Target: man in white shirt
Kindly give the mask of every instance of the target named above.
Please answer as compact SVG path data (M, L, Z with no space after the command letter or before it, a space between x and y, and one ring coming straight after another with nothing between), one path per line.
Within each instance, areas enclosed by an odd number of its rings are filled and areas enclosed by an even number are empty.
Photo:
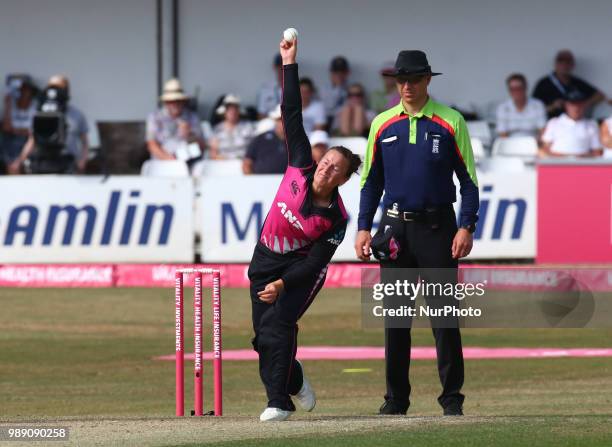
M509 76L506 81L510 97L509 99L498 106L496 113L496 128L497 134L501 137L526 136L532 136L539 140L542 132L546 124L546 110L544 105L540 100L533 98L529 98L527 94L527 82L525 76L519 73L514 73Z
M599 136L599 130L596 121L584 118L587 105L586 98L580 94L575 94L575 96L568 98L565 103L565 113L556 118L552 118L548 123L542 136L543 145L540 151L540 156L549 157L569 156L588 157L602 156L602 147Z

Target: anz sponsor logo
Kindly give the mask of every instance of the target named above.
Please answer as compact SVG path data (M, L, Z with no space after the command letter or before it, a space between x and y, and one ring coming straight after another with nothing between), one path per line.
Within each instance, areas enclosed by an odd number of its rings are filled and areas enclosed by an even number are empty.
M92 246L129 245L135 236L140 246L149 245L149 240L158 245L167 245L174 216L174 207L169 204L143 204L139 199L141 192L133 189L128 195L121 191L111 191L106 206L86 204L79 207L72 204L50 204L45 210L33 205L26 204L15 207L9 212L2 242L4 246L29 246L36 245L49 246L58 240L62 246ZM157 234L151 235L153 227L160 229Z
M286 203L282 202L277 202L277 205L280 209L281 214L296 228L303 231L303 228L297 217L292 214L291 210L288 210L287 207Z

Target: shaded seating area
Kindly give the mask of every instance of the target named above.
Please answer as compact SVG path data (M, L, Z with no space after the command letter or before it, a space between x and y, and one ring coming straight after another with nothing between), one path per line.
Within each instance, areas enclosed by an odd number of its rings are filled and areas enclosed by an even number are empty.
M143 163L149 158L149 154L147 150L145 138L145 121L98 121L97 126L100 142L100 159L101 169L104 174L111 174L115 175L120 174L139 174Z

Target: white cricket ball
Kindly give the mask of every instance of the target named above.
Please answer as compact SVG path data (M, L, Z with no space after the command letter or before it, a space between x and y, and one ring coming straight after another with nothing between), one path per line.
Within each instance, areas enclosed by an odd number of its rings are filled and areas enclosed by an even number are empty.
M283 36L284 40L288 42L292 42L294 39L298 37L298 31L294 28L288 28L283 32Z

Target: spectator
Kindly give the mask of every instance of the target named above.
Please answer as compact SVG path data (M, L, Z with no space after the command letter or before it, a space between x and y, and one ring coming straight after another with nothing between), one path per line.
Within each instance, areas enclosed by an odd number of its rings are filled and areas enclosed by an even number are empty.
M383 85L383 90L378 90L372 93L370 99L370 103L374 111L378 114L396 105L400 102L400 96L398 92L394 78L387 75L394 71L394 62L387 62L381 67L380 74Z
M315 130L323 130L326 126L326 118L324 106L321 101L314 99L316 93L316 89L311 79L309 78L302 78L300 81L300 89L302 101L302 106L303 126L307 134L309 134Z
M311 146L312 158L317 165L321 159L325 154L329 148L329 137L327 132L323 130L314 130L309 136Z
M540 100L533 98L529 98L527 94L527 81L523 74L516 73L510 75L506 81L507 87L510 95L510 99L502 103L497 107L496 116L496 126L497 134L502 137L517 136L532 136L539 140L542 132L546 124L546 112L544 104Z
M88 124L84 114L78 108L67 102L65 112L66 130L65 145L63 152L69 155L71 159L70 165L61 173L71 173L73 172L84 173L87 164L89 153L88 130L89 132ZM22 170L23 164L32 154L36 146L32 131L30 131L28 138L19 156L9 166L8 170L10 174L19 174ZM47 89L52 88L60 90L67 101L70 100L70 83L68 78L63 75L54 75L48 80Z
M542 136L543 145L540 152L540 156L572 156L589 157L598 156L602 153L598 127L596 121L584 118L589 99L577 93L565 100L565 113L549 121Z
M221 106L217 107L217 113L224 116L224 120L216 125L213 129L213 134L210 143L210 157L213 159L243 159L246 149L254 134L254 127L252 123L248 121L241 120L240 98L231 94L227 94L224 99Z
M191 143L197 144L200 153L204 151L205 143L202 133L198 116L185 106L189 98L185 93L178 79L171 79L166 82L160 100L164 103L162 107L148 116L146 126L146 132L147 146L152 158L161 160L188 159L197 158L197 154L188 148Z
M326 113L328 120L328 127L330 127L332 122L338 111L345 101L347 96L348 79L350 75L350 68L347 59L342 56L335 56L330 63L330 83L324 86L321 92L321 98L324 104Z
M603 121L600 128L600 139L604 149L604 153L603 155L607 158L612 158L612 115L610 117Z
M5 166L9 166L14 160L18 158L29 136L33 118L36 112L37 105L37 101L35 100L36 88L29 76L24 75L13 78L10 92L5 95L4 102L4 113L2 121L2 130L3 134L1 151L0 152L0 160Z
M257 111L259 119L263 119L273 112L276 106L280 104L282 92L281 88L282 78L281 65L282 67L282 61L280 53L275 55L273 62L273 69L275 74L274 79L262 85L257 94Z
M366 98L365 91L361 84L356 83L349 86L347 100L337 113L332 129L335 134L346 137L351 136L360 136L367 137L368 135L370 124L376 115L374 111L368 109L365 98Z
M288 164L288 159L280 105L278 105L274 111L270 113L269 118L275 121L274 129L266 132L253 139L249 145L243 163L243 173L247 175L252 174L281 174L285 172Z
M564 112L564 103L570 95L580 94L586 98L586 106L587 110L605 98L605 96L593 86L585 81L572 75L575 64L574 56L570 50L565 49L558 52L555 59L554 71L549 75L542 78L537 83L533 93L533 97L541 100L545 105L549 118L556 117Z

